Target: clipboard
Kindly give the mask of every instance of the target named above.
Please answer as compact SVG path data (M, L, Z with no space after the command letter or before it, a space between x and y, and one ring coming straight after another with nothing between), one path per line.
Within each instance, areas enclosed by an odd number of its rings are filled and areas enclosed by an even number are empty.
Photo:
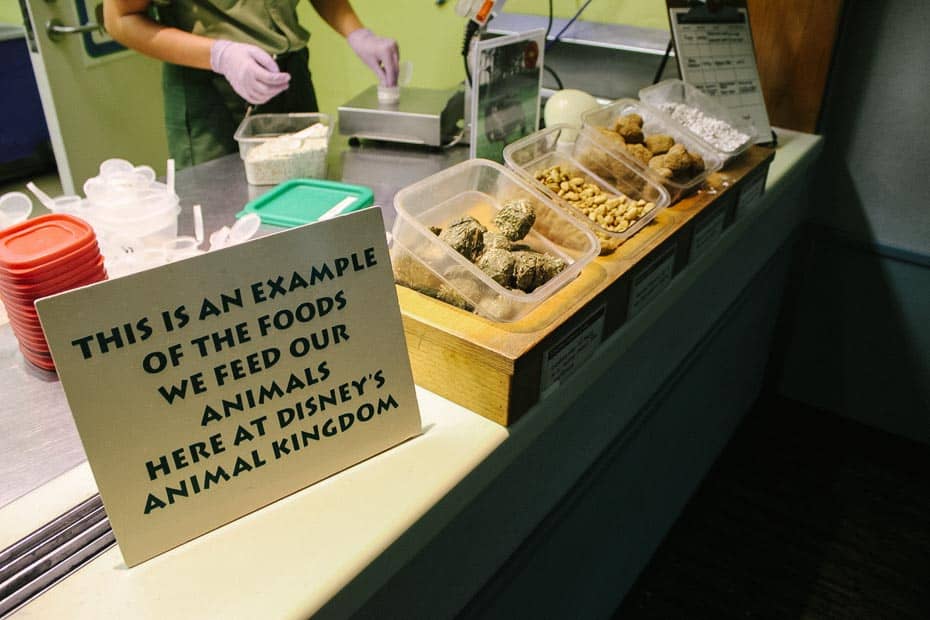
M753 124L757 131L756 143L772 143L774 138L765 103L757 66L746 0L710 0L706 2L694 0L666 0L670 29L682 80L696 87L726 107L735 115Z

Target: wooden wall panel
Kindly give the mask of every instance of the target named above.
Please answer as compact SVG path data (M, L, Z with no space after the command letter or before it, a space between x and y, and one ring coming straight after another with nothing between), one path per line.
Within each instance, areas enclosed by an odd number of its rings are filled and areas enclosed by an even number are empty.
M809 132L816 132L823 97L839 26L843 0L747 0L760 77L771 125Z

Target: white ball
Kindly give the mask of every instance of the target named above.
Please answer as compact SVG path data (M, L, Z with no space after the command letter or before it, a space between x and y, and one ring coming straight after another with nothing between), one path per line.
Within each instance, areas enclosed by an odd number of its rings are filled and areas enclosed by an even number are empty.
M584 112L599 107L595 98L587 92L573 89L564 89L554 93L548 100L544 108L544 119L547 127L557 124L567 124L581 128L581 117ZM565 134L566 139L573 140L575 132L566 131Z

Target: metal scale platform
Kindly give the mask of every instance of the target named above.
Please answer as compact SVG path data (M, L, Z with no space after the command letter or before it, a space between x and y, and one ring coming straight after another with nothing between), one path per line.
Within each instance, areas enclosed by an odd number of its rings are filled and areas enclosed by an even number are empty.
M440 147L450 142L460 131L459 123L463 120L463 94L455 89L446 90L406 87L401 87L399 102L390 104L380 103L377 94L377 87L373 85L338 108L338 125L340 134L355 138Z

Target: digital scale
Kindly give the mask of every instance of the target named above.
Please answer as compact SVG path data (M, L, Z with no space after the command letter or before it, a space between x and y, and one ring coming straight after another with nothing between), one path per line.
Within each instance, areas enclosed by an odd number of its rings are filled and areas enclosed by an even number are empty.
M464 116L464 97L462 92L456 89L443 90L408 87L400 87L399 101L395 103L383 103L379 101L377 87L372 85L338 108L338 127L341 134L354 138L440 147L453 141L462 130L461 126Z

